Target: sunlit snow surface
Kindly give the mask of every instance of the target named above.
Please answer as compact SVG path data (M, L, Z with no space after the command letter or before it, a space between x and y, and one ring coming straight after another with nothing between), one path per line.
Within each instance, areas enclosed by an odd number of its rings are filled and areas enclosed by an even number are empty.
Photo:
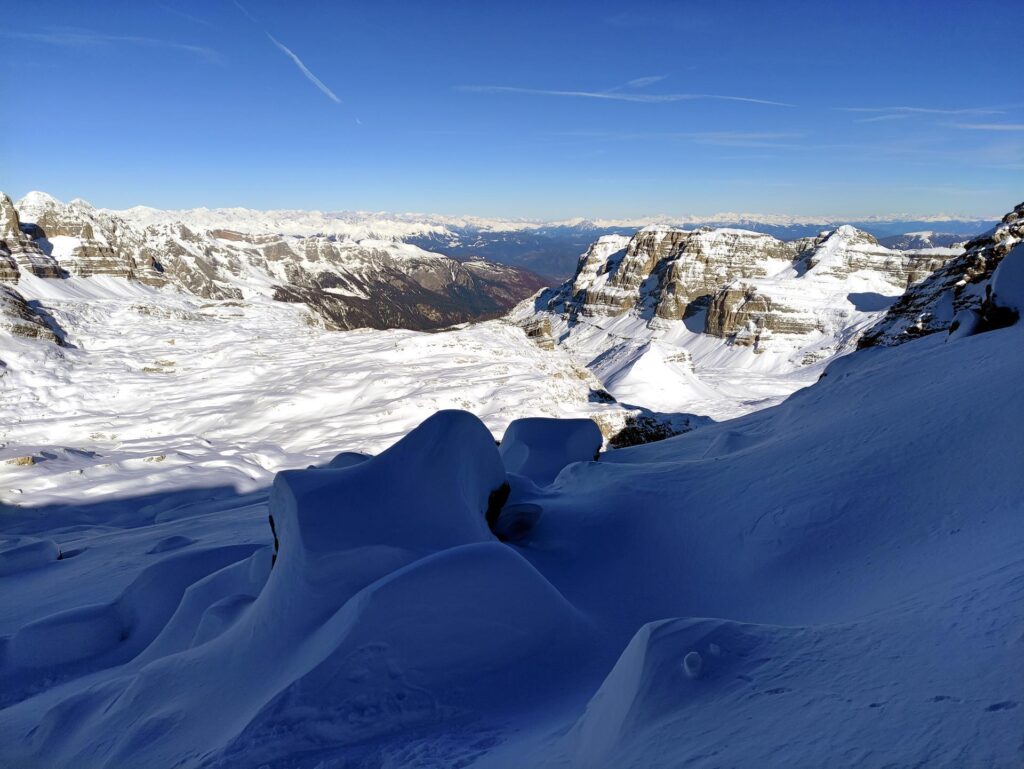
M584 416L601 410L569 357L536 348L514 327L493 323L449 333L328 333L305 326L298 308L160 299L117 281L98 281L87 305L50 295L45 303L81 349L42 353L40 343L3 341L3 457L38 456L38 465L0 465L6 503L1 514L6 538L0 561L0 767L262 767L283 768L442 767L617 769L624 767L1019 767L1024 759L1024 517L1024 389L1024 324L955 340L939 334L894 348L862 351L832 362L824 378L779 404L671 439L567 465L549 487L506 472L492 437L518 415ZM506 509L529 512L534 526L512 545L493 539L481 518L504 477L512 486ZM354 449L377 455L339 469L292 470L278 475L269 500L264 490L272 474ZM271 513L281 550L271 568ZM166 492L214 485L193 498ZM26 281L29 299L45 289Z
M438 409L461 408L480 416L498 436L512 419L528 416L603 416L612 424L623 419L620 407L589 401L597 381L565 353L540 351L519 328L497 321L439 334L393 331L330 332L308 325L309 313L300 306L256 299L239 302L210 302L113 278L46 280L25 276L17 287L29 299L41 299L59 323L70 331L71 349L0 337L0 359L8 364L0 385L0 501L32 505L222 485L244 492L267 486L276 471L326 461L341 450L376 452L388 446ZM33 466L5 465L4 460L34 454L40 462Z

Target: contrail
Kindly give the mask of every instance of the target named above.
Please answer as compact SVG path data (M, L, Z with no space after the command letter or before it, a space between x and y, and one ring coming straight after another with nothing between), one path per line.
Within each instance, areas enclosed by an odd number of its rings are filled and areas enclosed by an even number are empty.
M310 71L297 55L286 46L281 43L268 32L266 32L267 37L284 53L293 61L307 79L312 83L329 98L336 103L341 104L340 98L325 84Z
M232 0L233 4L252 22L261 28L272 43L281 51L292 60L306 78L331 100L338 104L342 103L340 98L324 83L317 77L311 71L293 51L279 41L265 29L253 15L243 6L239 0Z

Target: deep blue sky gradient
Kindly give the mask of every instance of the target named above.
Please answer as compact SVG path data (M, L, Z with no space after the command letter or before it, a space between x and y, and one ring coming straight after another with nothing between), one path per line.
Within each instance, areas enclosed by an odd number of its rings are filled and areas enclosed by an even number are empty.
M1013 29L1021 23L1020 2L919 1L646 3L578 2L316 2L128 0L94 1L5 2L0 40L0 188L16 196L34 188L112 208L134 205L387 210L546 218L711 213L723 211L858 216L899 212L998 215L1024 199L1024 49ZM274 40L292 51L340 104L310 80ZM785 105L678 96L713 95L777 102Z

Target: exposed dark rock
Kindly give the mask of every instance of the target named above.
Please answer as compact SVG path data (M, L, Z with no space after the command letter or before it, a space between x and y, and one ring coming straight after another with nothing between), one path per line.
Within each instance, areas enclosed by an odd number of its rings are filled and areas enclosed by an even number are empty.
M43 315L29 304L19 292L9 285L0 284L0 331L5 331L18 336L43 340L59 344L64 344L61 336L53 330Z

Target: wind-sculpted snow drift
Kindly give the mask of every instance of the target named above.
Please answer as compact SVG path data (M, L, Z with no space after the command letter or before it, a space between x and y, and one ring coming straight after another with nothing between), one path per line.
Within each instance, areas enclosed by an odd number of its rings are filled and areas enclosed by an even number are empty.
M591 442L582 426L512 422L499 448L481 421L464 411L441 411L376 457L347 453L331 466L278 473L270 498L185 508L171 519L121 528L63 528L59 509L43 514L64 559L39 558L9 571L3 582L0 765L15 767L372 767L429 766L614 768L696 766L1019 766L1022 758L1024 656L1018 607L1024 599L1021 457L1024 453L1023 323L983 333L926 337L901 346L860 351L832 363L822 380L774 407L653 444L587 457ZM1004 258L996 283L1001 301L1020 305L1019 252ZM494 536L508 512L519 525L512 545ZM280 548L273 567L270 515ZM11 510L15 523L35 515Z

